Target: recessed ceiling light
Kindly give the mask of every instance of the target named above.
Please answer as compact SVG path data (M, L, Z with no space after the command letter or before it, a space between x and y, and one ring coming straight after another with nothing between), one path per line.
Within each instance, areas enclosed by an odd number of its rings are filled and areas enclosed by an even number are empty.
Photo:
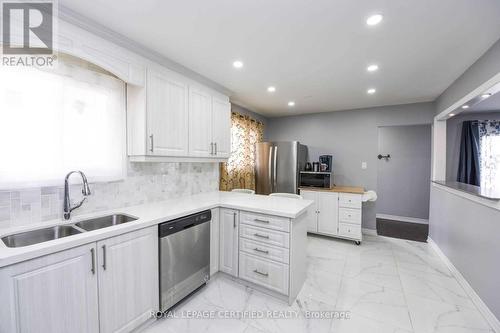
M243 66L243 62L239 60L237 60L233 62L233 67L237 68L238 69L242 68Z
M371 64L373 65L369 65L367 68L367 71L370 72L374 72L378 70L379 68L379 66L375 64Z
M481 97L483 98L487 98L493 95L490 93L484 93L486 94L482 94Z
M366 23L367 25L372 26L379 24L383 19L383 16L380 14L376 14L367 18Z
M276 88L273 86L269 86L267 89L268 92L272 93L276 91Z
M377 89L371 88L367 90L367 93L370 94L375 94L376 90Z
M288 104L289 107L291 107L295 106L295 102L293 101L289 101Z
M470 107L468 105L464 105L463 104L462 109L467 109Z
M450 112L449 117L452 117L456 115L452 113L451 113Z

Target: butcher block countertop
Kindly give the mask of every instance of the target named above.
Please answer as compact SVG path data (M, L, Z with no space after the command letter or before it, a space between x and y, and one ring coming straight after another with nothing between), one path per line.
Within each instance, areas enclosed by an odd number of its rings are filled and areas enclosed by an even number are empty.
M358 194L362 195L365 191L363 187L349 186L335 186L331 188L306 187L300 187L300 190L315 191L330 192L345 193Z

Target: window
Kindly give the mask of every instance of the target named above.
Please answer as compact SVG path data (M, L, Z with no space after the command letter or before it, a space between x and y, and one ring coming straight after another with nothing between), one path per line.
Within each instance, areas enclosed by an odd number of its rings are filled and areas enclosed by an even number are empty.
M500 121L479 121L480 145L480 173L481 187L487 189L500 189Z
M66 173L72 170L83 170L91 181L106 181L123 179L125 170L125 142L126 138L125 83L107 72L80 59L60 54L57 68L48 70L25 67L0 67L0 188L7 188L60 185Z

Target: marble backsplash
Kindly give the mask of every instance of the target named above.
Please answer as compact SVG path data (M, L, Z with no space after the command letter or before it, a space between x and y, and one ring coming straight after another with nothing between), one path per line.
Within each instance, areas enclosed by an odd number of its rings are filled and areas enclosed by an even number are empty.
M215 163L128 163L127 178L121 181L98 183L90 183L92 194L81 207L73 212L73 216L88 213L164 200L169 198L205 192L219 190L219 165ZM18 226L22 226L57 219L62 219L62 212L64 192L63 187L63 179L59 187L46 187L7 191L0 191L0 229ZM70 187L72 201L76 202L81 199L81 185L77 184ZM74 179L78 179L76 174Z

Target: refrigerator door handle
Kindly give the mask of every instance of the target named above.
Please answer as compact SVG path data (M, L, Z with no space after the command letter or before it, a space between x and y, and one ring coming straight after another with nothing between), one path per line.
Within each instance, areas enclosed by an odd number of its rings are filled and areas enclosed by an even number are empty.
M276 146L274 146L274 186L273 191L274 193L277 189L277 163L278 147Z
M272 169L272 158L273 146L271 146L270 145L269 150L268 167L269 179L271 190L272 193L273 191Z

